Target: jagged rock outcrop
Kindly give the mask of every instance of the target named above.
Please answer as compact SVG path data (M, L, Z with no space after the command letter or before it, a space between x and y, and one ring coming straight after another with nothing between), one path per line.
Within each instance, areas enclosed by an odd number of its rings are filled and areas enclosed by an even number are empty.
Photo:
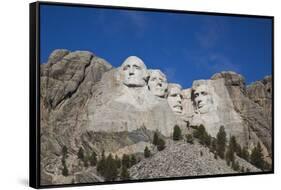
M271 110L271 94L267 92L271 85L269 76L261 82L257 82L247 87L245 85L245 81L243 76L231 71L223 72L214 74L209 80L198 80L194 81L191 89L184 90L184 112L191 125L198 125L203 124L210 135L216 138L216 135L219 130L220 126L224 126L227 134L228 138L232 135L236 137L241 145L247 147L251 150L260 142L262 146L268 162L271 162L270 156L272 151L271 148L272 131L271 126L271 115L269 109ZM260 93L257 91L261 91L261 95L253 95L253 93Z
M95 168L85 169L77 158L78 149L82 148L87 156L94 151L99 157L102 151L116 155L143 153L145 146L150 147L155 130L164 138L170 138L175 125L179 126L185 135L188 124L195 125L203 124L214 138L220 126L224 125L228 135L235 135L240 144L252 148L257 142L261 142L265 153L270 159L271 147L271 115L264 110L271 110L271 95L267 92L271 85L271 80L269 76L261 82L246 87L242 76L233 72L224 72L216 74L209 80L196 80L190 89L167 89L168 85L164 74L158 70L148 70L140 58L132 56L125 60L121 67L115 68L105 60L87 51L81 51L55 50L50 56L47 63L41 65L40 97L41 135L41 184L56 184L103 181L102 177L97 174ZM164 170L168 173L162 173L163 177L232 173L233 171L218 160L211 159L211 155L203 146L177 144L169 143L166 152L180 154L179 165L187 171L179 170L174 164ZM67 147L68 157L64 160L69 172L69 177L62 176L62 147ZM188 162L197 159L198 151L203 151L207 156L197 162ZM164 153L156 154L154 159L162 163L160 156L169 156ZM132 78L134 66L141 71L136 74L137 78ZM134 174L135 178L145 176L146 170L143 174ZM145 167L150 164L148 159L143 162ZM153 73L154 79L149 78L149 73ZM200 96L206 91L209 96ZM164 168L159 167L159 173ZM160 173L151 175L157 177ZM222 169L218 169L222 163Z
M45 184L50 184L57 183L56 177L62 174L61 152L63 147L67 147L70 155L66 162L71 175L79 171L79 164L75 158L80 146L88 155L94 150L99 156L103 150L118 154L143 152L144 145L152 139L153 132L156 131L166 136L170 135L175 124L181 125L185 124L172 112L166 100L153 95L146 87L140 88L129 88L122 83L124 76L119 72L119 68L113 68L109 63L89 52L85 51L80 51L70 52L66 50L56 50L51 54L47 63L41 65L41 171L41 175Z
M269 158L272 152L271 148L272 146L272 130L271 115L268 114L268 108L261 106L253 101L253 95L248 96L251 92L251 87L246 88L244 78L240 75L233 72L222 72L221 74L217 74L212 77L212 80L216 80L222 77L225 81L225 86L227 87L229 94L234 106L235 111L240 115L243 120L243 124L249 128L249 137L252 141L252 139L258 140L262 142L262 146L264 146L264 154ZM272 89L270 81L269 83L266 83L267 87L266 89ZM270 102L271 96L272 95L267 93L267 96ZM269 82L271 77L267 77ZM263 96L261 95L255 95L258 96Z

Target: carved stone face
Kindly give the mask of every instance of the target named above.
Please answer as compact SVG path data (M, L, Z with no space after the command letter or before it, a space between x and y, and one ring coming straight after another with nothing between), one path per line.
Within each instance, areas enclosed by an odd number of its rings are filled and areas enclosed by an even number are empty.
M147 70L145 65L141 59L135 56L130 56L125 60L121 66L121 70L123 71L124 75L124 80L123 82L126 86L131 87L142 87L146 85L146 81L145 81L147 77Z
M162 98L166 96L165 95L168 86L166 76L159 70L150 70L150 76L148 81L148 85L150 90L155 96L162 97Z
M176 113L181 114L182 112L183 107L182 106L182 102L181 87L178 85L171 85L173 86L169 86L168 95L167 99L168 103L172 110Z
M194 99L197 112L198 111L202 114L209 112L211 107L213 103L213 101L209 91L207 85L199 85L201 86L196 87L194 91Z

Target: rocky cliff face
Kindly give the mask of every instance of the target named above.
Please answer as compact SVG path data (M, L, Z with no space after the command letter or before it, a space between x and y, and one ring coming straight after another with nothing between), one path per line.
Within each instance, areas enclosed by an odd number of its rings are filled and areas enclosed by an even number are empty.
M192 87L181 91L181 99L168 100L179 97L175 90L165 89L166 95L160 97L152 93L151 86L134 87L124 84L125 77L123 68L114 68L105 60L88 51L78 51L72 52L65 50L55 50L50 56L47 63L41 65L40 97L41 109L41 181L42 185L78 182L94 182L103 180L94 169L84 169L77 160L77 152L81 147L88 155L94 150L99 156L103 149L106 154L111 153L120 156L127 154L142 153L146 145L150 148L153 134L156 130L166 138L170 137L173 131L173 126L178 125L184 132L189 131L186 127L189 123L193 125L203 124L211 135L215 137L219 127L224 124L228 136L235 135L240 143L250 148L258 142L262 144L265 153L270 161L271 145L271 81L270 77L246 87L242 76L232 72L224 72L216 74L209 80L195 80ZM69 177L62 177L62 148L67 146L68 156L66 160L66 165L69 171ZM198 162L198 167L195 171L188 170L190 175L196 174L201 175L208 174L209 168L205 171ZM188 174L179 170L176 174L167 172L166 176L184 176ZM214 174L228 172L233 172L227 169L222 171L212 169L209 174ZM184 146L178 152L196 149L196 146ZM190 161L185 161L181 164L193 164L194 160ZM159 88L166 85L156 85L154 93ZM174 172L178 168L169 168ZM139 176L146 176L145 172ZM174 108L178 109L176 114ZM135 174L136 179L139 174Z

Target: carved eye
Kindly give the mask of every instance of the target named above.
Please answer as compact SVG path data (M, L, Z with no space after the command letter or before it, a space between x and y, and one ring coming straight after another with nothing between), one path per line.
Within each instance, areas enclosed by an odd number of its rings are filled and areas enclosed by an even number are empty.
M205 91L201 92L201 93L203 96L207 95L207 92L203 92Z
M127 65L123 67L124 72L126 70L128 70L129 66L130 65Z
M195 93L194 96L197 97L199 96L199 93Z
M136 65L134 65L134 68L138 70L139 70L141 69L142 68Z

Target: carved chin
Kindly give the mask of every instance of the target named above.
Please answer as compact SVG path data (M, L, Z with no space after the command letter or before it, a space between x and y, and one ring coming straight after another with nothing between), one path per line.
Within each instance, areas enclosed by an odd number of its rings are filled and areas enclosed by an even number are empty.
M182 108L180 107L173 107L173 111L180 114L181 112L182 114Z
M205 106L207 105L203 106L197 109L199 113L204 114L209 112L209 106Z
M152 93L156 96L160 97L164 97L165 93L164 90L159 90L155 89L157 90L152 90Z
M124 84L129 87L141 87L145 86L145 82L143 81L142 81L135 79L128 79L124 81Z

